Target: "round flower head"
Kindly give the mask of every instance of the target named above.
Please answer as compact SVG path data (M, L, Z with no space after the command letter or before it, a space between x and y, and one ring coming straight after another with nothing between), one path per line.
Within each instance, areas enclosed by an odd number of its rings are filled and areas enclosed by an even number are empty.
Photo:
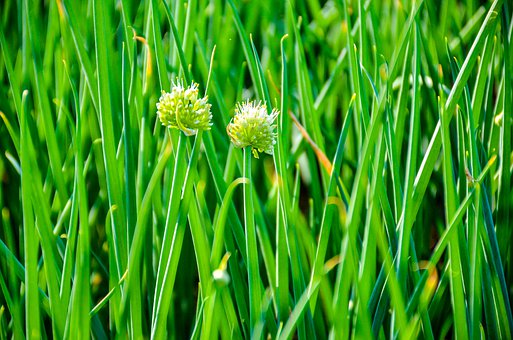
M159 118L163 125L172 128L180 129L188 136L194 135L200 130L210 130L211 122L212 115L210 110L211 106L208 102L208 96L199 98L198 84L193 82L189 87L185 88L182 81L178 81L172 85L171 92L162 91L162 94L157 105L157 113Z
M226 269L215 269L212 274L214 282L219 288L226 286L230 283L231 279L231 278Z
M258 152L264 152L268 154L272 154L277 134L275 130L276 125L273 125L279 111L273 109L270 115L267 112L267 105L255 101L251 102L247 101L237 105L235 109L235 114L231 121L227 127L227 132L233 144L239 148L243 148L251 146L254 157L258 159Z

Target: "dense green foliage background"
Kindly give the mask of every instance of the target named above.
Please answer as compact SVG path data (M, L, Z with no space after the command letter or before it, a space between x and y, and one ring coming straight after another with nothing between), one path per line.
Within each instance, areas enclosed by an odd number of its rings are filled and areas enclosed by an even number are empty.
M3 0L0 13L0 208L0 338L262 338L352 338L512 338L513 322L510 304L513 292L513 254L512 137L513 85L512 9L511 1L445 0L331 1L138 0ZM156 102L176 77L197 82L212 104L213 128L192 138L163 127L156 116ZM263 101L281 111L277 123L278 138L273 155L243 159L243 152L231 146L226 130L237 102L246 99ZM251 242L253 229L245 221L254 209L257 243ZM252 200L243 199L243 188L252 184Z

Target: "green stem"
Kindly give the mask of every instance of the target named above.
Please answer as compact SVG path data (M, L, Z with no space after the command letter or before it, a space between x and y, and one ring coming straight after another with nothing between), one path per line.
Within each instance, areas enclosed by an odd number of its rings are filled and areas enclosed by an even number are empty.
M23 175L21 179L23 221L24 231L25 275L25 305L26 317L25 326L26 334L28 339L38 339L41 335L40 313L39 306L38 281L38 270L37 266L38 260L38 248L39 248L36 230L30 190L31 176L28 147L28 136L29 132L27 118L28 113L26 98L29 92L24 90L22 100L22 107L20 133L20 159Z
M251 162L252 154L251 147L246 147L244 150L243 172L248 181L243 187L244 203L244 218L246 238L246 250L248 262L248 275L250 302L250 328L252 333L259 318L259 314L261 309L261 302L260 279L258 262L257 241L254 215L252 186L251 175Z
M179 136L173 175L173 179L167 212L168 211L159 262L155 289L154 304L152 319L154 331L157 327L157 323L165 325L161 320L166 319L165 315L160 315L159 307L166 274L170 265L171 255L171 249L176 247L175 243L177 240L177 231L175 228L178 217L180 202L180 197L184 176L183 160L185 155L186 143L186 138L184 134L180 132Z
M152 339L160 339L165 338L167 319L170 306L172 302L173 289L184 238L187 217L192 199L193 179L194 174L202 141L202 131L197 134L193 149L191 153L187 168L185 179L182 174L176 175L180 168L184 168L181 160L184 156L186 145L186 138L184 134L180 133L175 170L171 193L173 199L173 203L170 202L168 219L166 222L166 232L171 232L170 227L174 225L172 239L168 238L169 246L161 252L161 259L160 259L153 313ZM197 230L191 230L193 237L197 235ZM167 262L164 268L162 262L167 256ZM202 278L207 276L204 266ZM166 243L166 236L163 242ZM203 287L205 292L208 289ZM205 269L209 273L210 269ZM200 276L200 281L206 281L202 280ZM208 257L206 260L208 264Z

